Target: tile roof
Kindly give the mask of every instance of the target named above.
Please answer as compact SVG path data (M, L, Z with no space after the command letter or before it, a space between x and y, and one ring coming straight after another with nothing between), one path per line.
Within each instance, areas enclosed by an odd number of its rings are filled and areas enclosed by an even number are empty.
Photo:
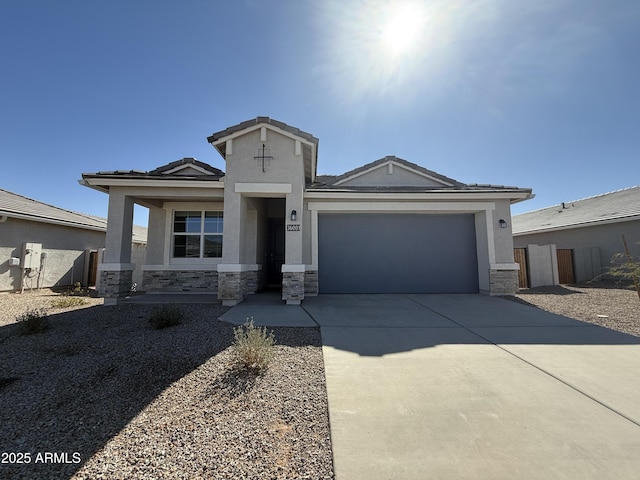
M310 189L332 190L398 192L422 192L471 191L476 192L481 191L493 192L498 191L531 193L531 189L512 186L495 185L487 184L466 184L445 176L416 164L394 156L387 156L357 168L340 175L318 175L315 183L309 186ZM352 186L340 184L340 182L351 177L384 164L390 161L404 165L429 177L443 182L443 186Z
M40 202L0 188L0 216L5 216L29 220L37 222L58 224L70 227L92 230L102 231L106 231L107 219L91 215L71 211ZM134 225L133 230L133 241L139 243L145 243L147 239L147 228L138 225Z
M347 172L335 178L334 184L365 171L372 169L379 165L382 165L388 162L392 161L406 166L417 171L441 181L447 183L460 187L464 186L464 184L453 179L447 177L425 168L419 165L394 156L387 156Z
M289 125L266 116L259 116L254 119L248 120L227 128L224 130L214 133L210 136L207 139L210 144L220 139L254 126L261 124L268 124L287 132L298 136L311 142L316 144L320 141L311 134Z
M142 177L151 178L159 178L168 179L175 178L181 180L192 178L199 180L218 180L225 176L224 172L210 165L193 158L183 158L150 171L129 170L102 171L95 173L83 173L82 177L117 177L138 178ZM183 165L192 165L207 172L199 175L180 175L172 176L166 173Z
M610 223L640 219L640 186L632 187L591 197L567 202L549 207L513 216L512 221L514 235L519 235L544 231L565 229L605 222Z

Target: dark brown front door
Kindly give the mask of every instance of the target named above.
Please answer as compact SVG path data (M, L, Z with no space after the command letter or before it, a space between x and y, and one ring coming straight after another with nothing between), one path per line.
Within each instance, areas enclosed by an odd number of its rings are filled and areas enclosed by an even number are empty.
M266 282L268 287L280 287L282 283L282 274L281 269L285 259L285 243L284 218L268 218L266 250Z

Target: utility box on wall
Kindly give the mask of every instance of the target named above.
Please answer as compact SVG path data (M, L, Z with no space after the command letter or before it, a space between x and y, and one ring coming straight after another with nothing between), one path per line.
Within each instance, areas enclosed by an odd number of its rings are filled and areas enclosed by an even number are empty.
M41 258L42 244L38 243L33 243L25 242L23 244L23 248L20 267L24 269L40 269Z

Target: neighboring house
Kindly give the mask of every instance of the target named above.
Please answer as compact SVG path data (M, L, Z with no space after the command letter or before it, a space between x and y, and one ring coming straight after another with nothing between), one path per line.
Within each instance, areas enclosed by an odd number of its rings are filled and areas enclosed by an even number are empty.
M571 283L591 280L606 272L615 254L625 252L621 236L624 235L632 254L637 257L640 253L640 185L625 189L528 212L513 217L514 247L525 248L531 245L554 245L558 253L557 258L560 283Z
M86 286L91 284L91 273L99 261L99 250L104 248L107 223L106 219L61 209L5 190L0 189L0 291L20 291L23 287L32 288L74 285L77 281ZM144 258L144 246L146 242L146 228L133 226L133 255Z
M517 266L513 258L510 204L530 198L531 189L486 185L467 185L391 155L339 176L317 176L318 140L313 135L267 117L259 117L213 134L207 139L226 161L226 172L189 157L148 172L126 171L83 173L83 184L109 194L109 207L106 250L100 273L106 305L127 294L131 278L129 236L134 202L149 208L149 239L141 289L150 292L215 292L224 305L233 305L266 286L279 288L287 304L299 304L305 297L325 293L437 293L481 292L489 294L513 294L517 288Z

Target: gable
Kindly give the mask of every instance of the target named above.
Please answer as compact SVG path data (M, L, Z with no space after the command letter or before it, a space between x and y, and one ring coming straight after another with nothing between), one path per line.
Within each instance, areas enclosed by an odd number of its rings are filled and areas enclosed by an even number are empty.
M385 157L385 158L346 173L336 180L333 185L337 186L362 187L416 187L439 188L457 186L458 182L396 157Z
M179 175L183 176L206 175L212 175L212 173L204 171L203 169L200 169L193 166L183 166L167 171L161 173L167 175Z
M302 160L305 179L309 182L315 181L318 139L312 135L297 128L267 117L257 117L208 136L208 141L222 156L227 162L231 156L238 156L238 147L242 148L242 144L246 141L247 136L259 135L256 145L264 143L269 147L269 138L277 136L291 140L292 150L287 156L294 156ZM251 156L259 156L259 153L251 153Z
M224 175L224 172L203 162L201 162L193 158L183 158L183 159L176 161L155 169L148 174L151 175L165 175L188 176L213 176L220 177Z

